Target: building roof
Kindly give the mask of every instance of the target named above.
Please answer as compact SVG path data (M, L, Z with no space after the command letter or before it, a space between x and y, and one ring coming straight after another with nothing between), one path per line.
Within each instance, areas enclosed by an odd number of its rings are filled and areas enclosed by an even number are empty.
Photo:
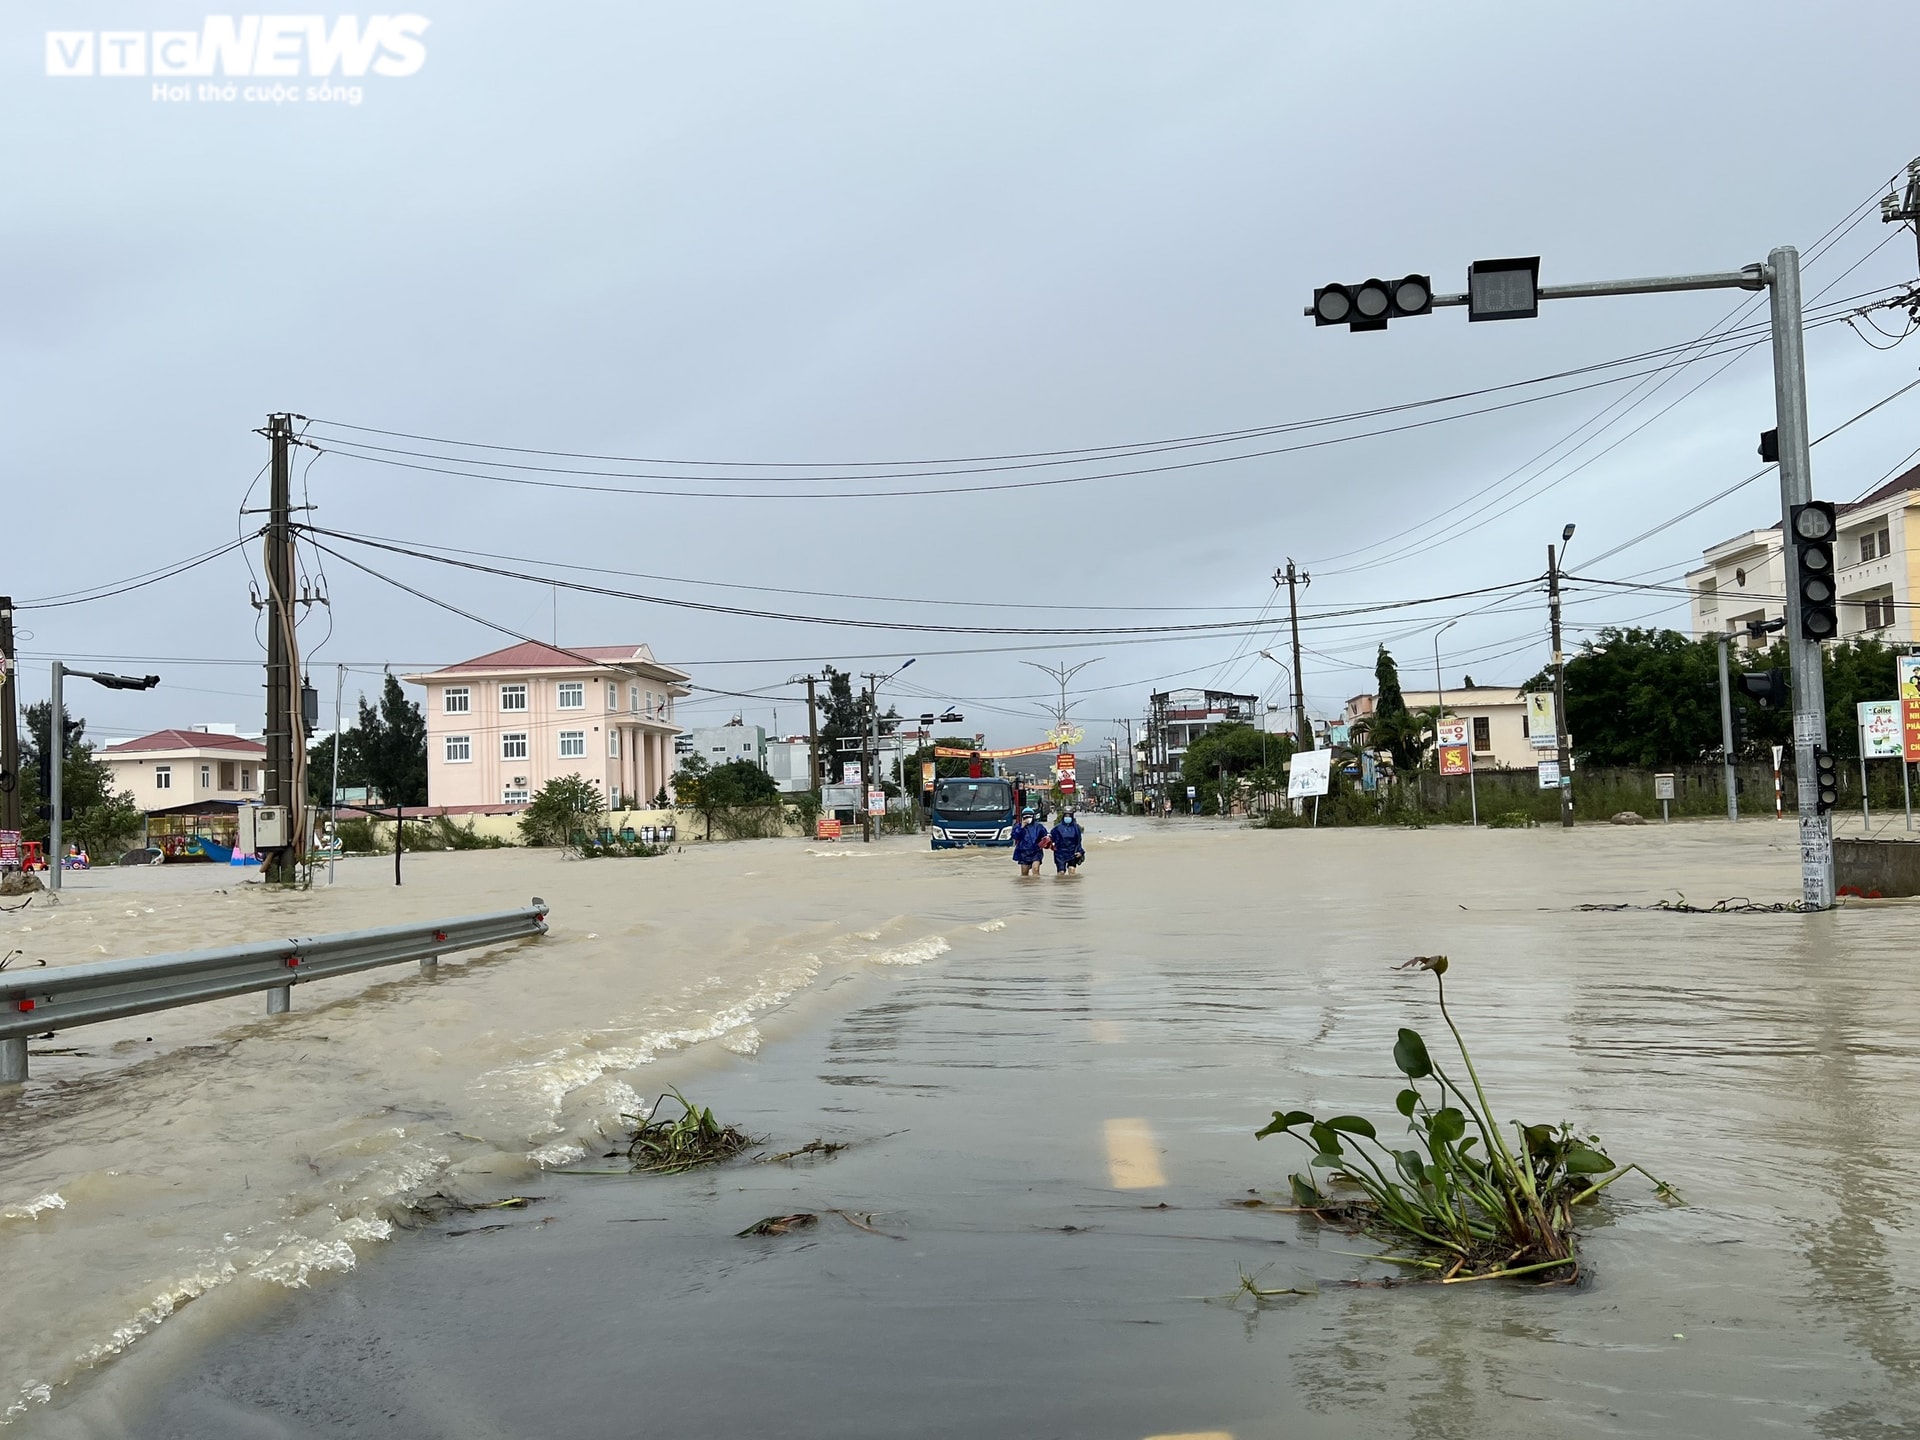
M106 747L100 753L107 758L143 753L183 750L216 750L254 757L264 757L267 749L263 743L233 735L195 730L165 729L145 736Z
M578 670L594 665L613 667L644 666L669 678L688 679L687 673L657 661L648 645L582 646L562 648L540 642L523 642L445 667L430 674L437 676L457 674L463 672L513 672L545 669Z
M1842 504L1838 507L1838 513L1843 514L1880 503L1907 491L1920 490L1920 466L1915 466L1888 481L1857 501Z

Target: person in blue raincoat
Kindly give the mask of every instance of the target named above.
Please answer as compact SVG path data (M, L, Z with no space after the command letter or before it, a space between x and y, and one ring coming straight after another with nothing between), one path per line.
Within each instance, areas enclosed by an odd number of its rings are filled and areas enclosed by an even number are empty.
M1084 833L1078 822L1075 811L1069 808L1063 811L1061 818L1051 831L1050 839L1057 874L1065 874L1077 869L1085 860Z
M1019 865L1021 876L1038 874L1042 850L1048 839L1047 829L1036 820L1032 808L1023 810L1019 823L1013 828L1014 858Z

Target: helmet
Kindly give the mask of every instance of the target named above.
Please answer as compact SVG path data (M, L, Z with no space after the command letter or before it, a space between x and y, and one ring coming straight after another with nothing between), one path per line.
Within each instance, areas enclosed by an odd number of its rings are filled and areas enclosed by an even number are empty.
M1033 816L1035 812L1030 806L1021 811L1023 816L1029 817Z

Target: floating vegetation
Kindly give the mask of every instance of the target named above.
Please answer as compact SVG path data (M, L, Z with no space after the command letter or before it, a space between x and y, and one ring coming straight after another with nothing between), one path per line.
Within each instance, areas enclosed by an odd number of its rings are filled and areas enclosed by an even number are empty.
M1586 903L1573 907L1578 912L1598 912L1609 913L1636 910L1691 914L1775 914L1808 913L1812 908L1802 901L1756 902L1744 896L1728 897L1706 906L1699 906L1689 903L1681 892L1676 891L1677 900L1659 900L1646 905L1626 902L1608 903Z
M1394 1102L1416 1144L1399 1150L1380 1140L1373 1122L1353 1114L1320 1120L1307 1111L1277 1111L1255 1138L1286 1133L1313 1151L1307 1172L1289 1177L1297 1211L1356 1229L1416 1254L1371 1257L1425 1271L1445 1284L1532 1275L1561 1283L1577 1278L1572 1212L1629 1172L1640 1172L1663 1200L1679 1201L1673 1189L1636 1164L1619 1165L1600 1149L1597 1135L1578 1136L1571 1125L1513 1124L1510 1147L1443 996L1446 956L1416 957L1398 969L1418 968L1434 975L1441 1015L1452 1034L1472 1093L1462 1089L1432 1057L1418 1032L1402 1028L1393 1050L1394 1065L1408 1080ZM1348 1198L1323 1188L1313 1172L1324 1172L1328 1186L1346 1188Z
M649 1116L630 1115L621 1117L639 1124L625 1151L634 1173L679 1174L733 1157L754 1143L744 1131L718 1123L710 1108L695 1107L676 1089L670 1089L658 1099ZM682 1114L670 1120L662 1118L661 1111L670 1098L680 1106Z
M754 1164L784 1163L810 1156L829 1157L850 1147L849 1142L828 1142L816 1139L796 1149L775 1154L755 1157Z
M767 1217L737 1233L737 1237L760 1236L780 1236L817 1225L819 1217L813 1213L801 1212L787 1215Z

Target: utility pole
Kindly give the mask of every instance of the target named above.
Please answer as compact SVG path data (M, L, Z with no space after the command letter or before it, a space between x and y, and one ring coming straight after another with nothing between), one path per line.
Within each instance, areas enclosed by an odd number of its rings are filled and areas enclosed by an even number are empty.
M264 568L267 580L267 645L265 739L267 755L263 787L263 804L284 808L286 844L263 856L265 878L269 883L292 884L296 879L304 804L298 786L304 753L300 730L299 672L294 614L294 553L290 493L291 416L270 414L266 431L271 450L269 516L264 545Z
M1733 636L1724 630L1718 637L1718 672L1727 817L1730 822L1738 822L1737 782L1729 678L1729 647Z
M1821 807L1816 752L1827 747L1826 714L1821 642L1803 635L1797 567L1789 563L1786 611L1794 718L1793 731L1804 905L1823 910L1832 907L1834 884L1831 818ZM1768 258L1783 539L1786 560L1794 556L1793 509L1812 500L1799 256L1794 247L1778 247Z
M806 683L808 695L810 764L809 769L810 790L817 792L821 787L821 760L819 749L818 714L816 700L816 687L819 677L809 674L805 676L790 678L789 684Z
M878 674L869 672L865 677L868 681L867 693L869 713L869 729L863 757L862 791L860 798L863 834L863 843L870 843L874 837L870 803L868 798L877 778L878 725L877 698Z
M0 596L0 830L18 832L23 828L19 791L20 764L17 726L18 716L18 675L13 622L13 605L10 596Z
M332 746L332 776L329 791L329 819L337 818L339 768L342 721L342 707L345 665L340 663L336 668L336 688L335 727ZM335 845L330 844L328 848L328 884L333 885L335 862L334 855ZM337 824L334 831L337 836Z
M1297 603L1297 588L1303 588L1310 585L1310 574L1303 571L1296 572L1295 562L1289 557L1284 571L1276 571L1274 578L1276 585L1284 580L1288 588L1295 718L1295 732L1298 750L1309 750L1313 748L1311 731L1306 718L1301 670L1301 647L1299 633Z
M1561 626L1560 574L1555 546L1548 544L1548 555L1551 643L1554 672L1555 728L1557 749L1561 821L1563 828L1573 828L1574 820L1565 695L1565 673ZM1563 544L1571 538L1573 527L1569 524L1563 534Z
M49 777L49 842L45 857L47 889L50 897L57 899L61 886L62 871L63 815L63 762L67 739L63 697L64 666L58 659L51 664L50 709L47 746L39 758Z

